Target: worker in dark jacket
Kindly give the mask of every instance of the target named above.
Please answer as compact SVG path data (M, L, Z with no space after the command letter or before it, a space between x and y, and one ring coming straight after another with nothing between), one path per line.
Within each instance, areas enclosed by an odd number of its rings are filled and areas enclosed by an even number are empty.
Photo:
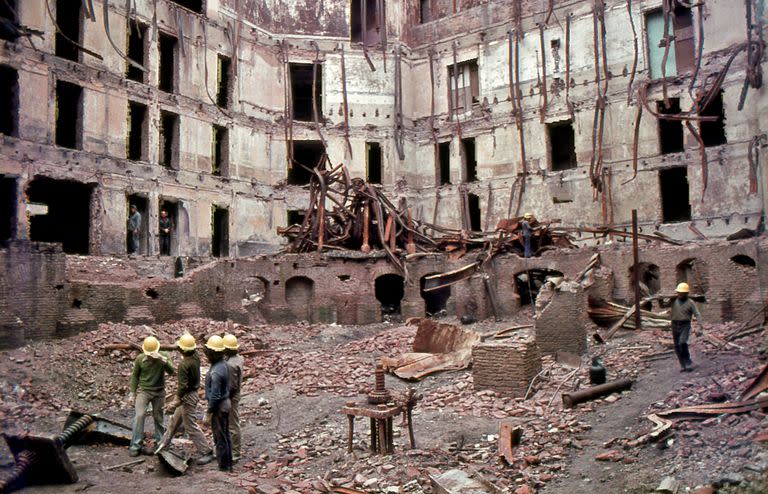
M165 385L164 377L165 373L171 374L175 372L172 362L168 355L160 352L160 343L155 337L151 336L144 339L142 346L142 353L135 359L130 384L130 390L133 396L135 405L135 415L133 423L132 438L129 450L130 456L135 457L141 453L144 439L144 426L148 407L151 403L154 422L154 436L156 443L160 442L165 431L163 423L163 409L165 397L164 389ZM150 450L147 454L152 454Z
M185 431L193 443L199 456L195 462L200 465L207 464L214 459L212 449L199 426L195 414L199 400L198 391L200 384L200 361L196 349L195 337L188 333L184 333L177 342L177 347L184 357L177 370L177 378L178 382L177 391L173 401L166 406L166 412L173 414L167 429L155 452L156 455L168 446L182 423Z
M698 335L702 335L701 322L701 317L698 308L688 296L689 292L689 285L686 283L680 283L676 288L677 297L673 302L671 308L672 329L675 351L681 366L681 372L690 372L693 368L688 346L688 341L691 329L691 321L694 316L699 325Z
M232 453L229 426L230 401L229 396L229 371L225 360L223 339L218 334L209 338L205 345L205 354L211 365L206 377L205 386L205 396L208 403L207 412L205 416L205 424L211 426L215 445L215 452L218 463L219 469L223 471L232 471Z
M229 428L231 436L232 446L232 454L233 462L239 461L241 454L241 434L240 425L239 408L244 360L238 353L239 345L235 336L231 334L225 334L223 340L230 381L229 383L231 407L229 417Z

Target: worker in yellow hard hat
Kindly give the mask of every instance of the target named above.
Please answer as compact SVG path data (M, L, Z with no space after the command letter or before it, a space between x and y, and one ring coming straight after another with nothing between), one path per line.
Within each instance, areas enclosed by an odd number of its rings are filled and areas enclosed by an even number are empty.
M231 334L225 334L223 338L226 360L229 372L229 377L230 399L231 405L229 417L229 428L231 436L232 446L232 454L233 462L239 461L241 454L241 434L239 416L239 405L244 361L243 357L239 355L239 345L236 337Z
M143 450L145 420L148 407L151 403L154 422L154 436L156 443L160 442L165 431L163 420L163 409L165 397L164 389L165 385L165 374L174 374L175 370L170 358L165 352L161 352L159 340L153 336L149 336L144 339L141 347L142 353L135 359L130 384L130 390L133 396L135 411L131 443L129 447L129 456L136 457L143 451L147 454L152 454L151 450Z
M675 291L677 296L673 302L671 308L672 329L675 351L681 366L681 372L690 372L693 368L688 345L688 341L691 329L691 319L695 317L699 328L697 334L702 335L702 324L700 312L695 304L689 297L690 286L686 283L682 282L677 285Z
M186 432L196 449L199 456L196 460L197 465L207 464L214 459L212 448L199 426L195 415L197 406L199 401L198 390L200 386L200 360L196 350L196 342L194 336L185 332L177 341L177 349L183 356L177 370L177 391L173 401L166 406L166 412L173 414L167 429L156 449L155 454L159 453L168 446L182 423Z
M223 338L217 335L212 335L205 344L205 354L211 366L206 376L205 387L205 394L208 405L205 420L206 425L210 425L212 430L215 448L215 453L218 463L219 469L223 471L232 471L232 458L231 439L229 429L229 415L231 404L229 397L229 370L225 360L225 348Z

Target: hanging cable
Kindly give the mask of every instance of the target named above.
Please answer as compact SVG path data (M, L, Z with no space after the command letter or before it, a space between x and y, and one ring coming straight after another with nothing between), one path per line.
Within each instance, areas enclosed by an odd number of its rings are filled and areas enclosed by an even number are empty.
M631 103L633 93L632 88L636 74L639 54L638 38L632 11L632 0L627 0L627 11L633 35L633 61L627 88L627 104L630 105Z
M49 0L45 0L47 11L51 20L53 22L56 33L70 43L76 48L81 51L99 60L103 60L103 57L99 54L87 48L76 42L67 36L61 29L52 10L50 5Z
M317 104L317 69L320 62L319 59L319 46L313 39L308 43L315 48L315 57L312 66L312 106L313 120L315 125L315 129L324 149L328 148L327 143L322 133L320 123L320 111Z
M350 161L353 156L352 145L351 147L349 128L349 114L347 90L346 71L344 47L343 43L340 44L341 62L342 95L343 99L344 133L345 139Z
M112 39L109 24L109 0L103 0L103 20L107 37L110 43L119 56L129 63L130 65L139 70L146 73L147 71L142 65L132 60L123 53L117 46Z

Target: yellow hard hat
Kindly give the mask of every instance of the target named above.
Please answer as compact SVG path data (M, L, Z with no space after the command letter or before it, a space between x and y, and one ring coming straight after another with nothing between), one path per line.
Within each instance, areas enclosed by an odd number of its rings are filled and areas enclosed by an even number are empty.
M196 349L196 342L194 336L188 333L184 333L177 341L177 345L181 350L186 351L190 351Z
M223 337L223 346L227 349L233 350L237 350L239 347L237 340L237 339L234 335L230 334L225 334Z
M529 212L526 212L523 217L527 219L528 219L533 217L533 214Z
M687 283L683 282L678 284L675 290L676 292L681 293L689 293L689 286Z
M157 338L153 336L147 336L143 341L142 346L142 350L144 354L151 356L157 356L160 348L160 344Z
M216 352L220 352L224 351L224 343L222 337L216 335L212 335L214 336L209 337L205 345L208 349Z

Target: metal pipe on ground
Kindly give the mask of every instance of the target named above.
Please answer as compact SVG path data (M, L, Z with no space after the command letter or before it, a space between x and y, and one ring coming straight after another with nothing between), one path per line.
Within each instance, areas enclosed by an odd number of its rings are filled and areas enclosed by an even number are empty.
M613 393L627 390L631 388L634 382L632 379L622 379L614 381L574 392L562 393L563 406L566 408L571 408L579 404L599 398Z

